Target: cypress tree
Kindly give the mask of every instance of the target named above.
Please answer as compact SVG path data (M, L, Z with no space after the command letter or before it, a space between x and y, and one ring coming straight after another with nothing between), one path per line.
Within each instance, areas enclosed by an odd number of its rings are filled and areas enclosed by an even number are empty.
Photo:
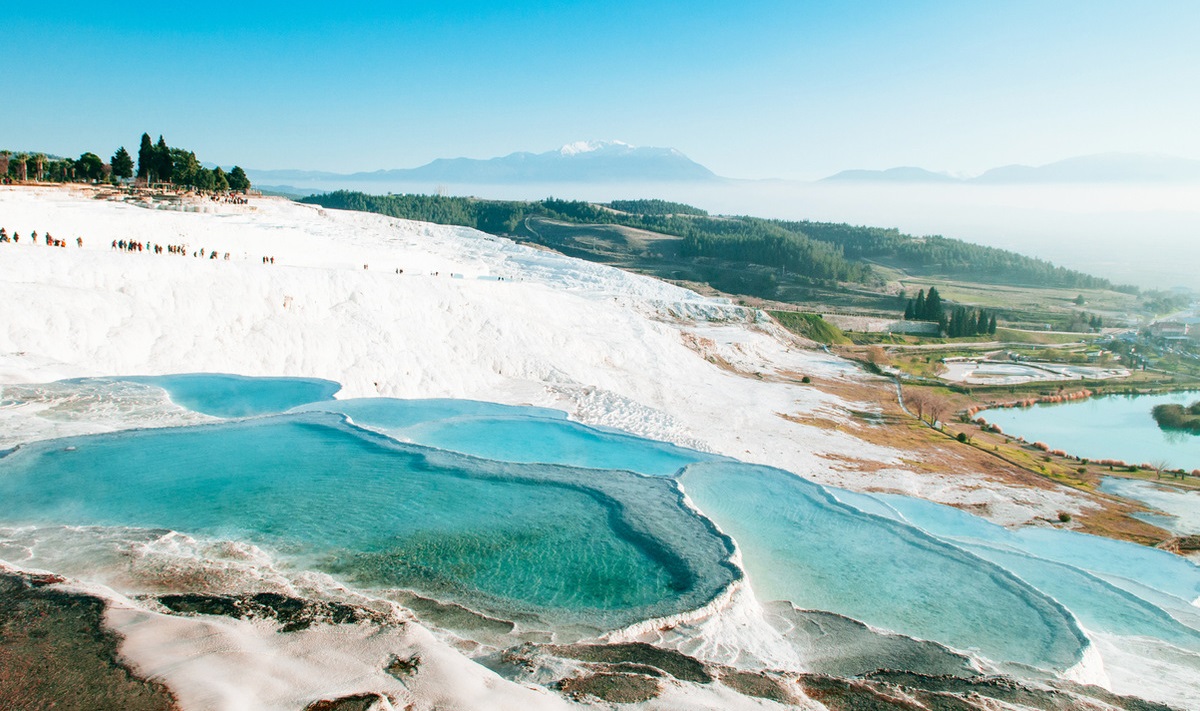
M988 326L988 331L989 335L995 335L997 327L996 315L993 313L991 316Z
M158 141L155 145L153 151L153 163L152 174L155 180L159 182L170 182L172 175L173 163L170 150L161 134Z
M915 319L920 320L927 320L926 303L925 294L923 288L919 292L914 308Z
M926 316L926 320L937 321L942 321L944 317L944 313L940 296L935 287L931 287L925 302Z
M137 178L150 180L149 179L153 164L154 150L152 142L150 137L147 133L143 133L138 154Z
M915 315L914 308L913 300L909 299L906 303L906 307L904 315L904 320L914 320Z

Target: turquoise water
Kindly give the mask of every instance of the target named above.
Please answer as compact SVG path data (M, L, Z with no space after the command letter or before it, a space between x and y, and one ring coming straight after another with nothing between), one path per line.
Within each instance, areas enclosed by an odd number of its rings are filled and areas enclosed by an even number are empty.
M1153 636L1200 652L1200 632L1172 617L1167 597L1184 607L1200 595L1200 568L1180 557L1143 546L1062 530L1043 528L1007 529L951 507L898 495L878 494L838 494L838 498L859 507L909 523L1001 566L1069 608L1088 629L1123 635Z
M1077 663L1087 642L1080 628L1163 640L1186 650L1200 651L1200 613L1190 603L1200 596L1200 567L1161 551L1054 529L1007 530L959 510L901 496L831 491L788 473L572 422L561 411L454 400L330 399L339 387L329 381L187 375L92 380L141 383L166 389L175 403L223 418L260 417L204 426L132 431L35 443L0 458L0 525L133 527L255 543L292 571L318 570L363 590L405 589L502 617L595 630L700 608L743 575L731 561L734 538L757 597L850 616L871 625L1006 661L1062 670ZM204 582L188 576L181 590ZM680 484L700 512L687 506Z
M401 400L380 398L338 401L304 406L304 410L326 409L346 414L358 425L383 432L398 439L489 459L521 463L539 462L598 469L622 469L650 475L667 476L694 462L713 460L719 457L614 431L584 425L570 421L560 411L457 400Z
M168 529L259 544L364 588L405 588L498 613L531 612L555 620L614 626L703 606L741 574L728 562L731 544L685 506L674 480L613 471L598 482L594 472L558 466L500 464L397 443L343 424L336 416L312 413L195 427L135 431L33 444L0 460L0 492L6 523L129 526Z
M1003 569L908 526L839 503L822 488L791 474L763 467L704 462L688 468L680 478L691 500L738 543L751 584L761 600L786 599L801 607L833 611L876 626L963 649L975 649L993 660L1015 662L1053 669L1066 669L1077 663L1087 642L1068 611Z
M200 413L223 418L248 417L280 413L303 404L331 399L341 387L338 383L326 380L282 377L248 377L236 375L197 373L159 376L130 376L117 378L124 381L141 383L161 388L167 392L173 402L180 406Z
M1150 414L1155 405L1166 403L1189 404L1200 398L1200 391L1156 395L1109 395L1065 403L1039 404L1029 408L989 409L979 414L988 422L999 425L1005 433L1023 437L1027 440L1045 442L1052 449L1060 449L1080 457L1092 459L1116 459L1135 464L1165 460L1173 467L1191 469L1200 468L1200 436L1160 430Z

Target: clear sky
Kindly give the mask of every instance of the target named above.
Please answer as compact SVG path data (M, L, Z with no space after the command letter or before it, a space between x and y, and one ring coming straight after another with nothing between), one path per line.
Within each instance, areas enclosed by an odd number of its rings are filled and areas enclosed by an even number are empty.
M195 151L202 160L252 167L349 171L416 166L438 157L490 157L520 150L545 151L581 139L617 139L638 145L675 147L724 176L815 179L843 169L911 165L968 174L1008 163L1042 164L1073 155L1113 151L1162 153L1200 159L1200 1L1148 2L973 0L848 2L758 1L465 2L175 3L2 0L0 4L0 147L75 155L89 149L107 157L122 143L133 152L143 130Z

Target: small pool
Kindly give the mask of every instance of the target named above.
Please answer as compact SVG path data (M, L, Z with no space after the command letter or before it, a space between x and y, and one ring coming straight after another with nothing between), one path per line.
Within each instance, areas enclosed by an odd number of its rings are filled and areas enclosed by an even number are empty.
M197 373L157 376L133 376L116 379L145 384L161 388L166 391L173 402L189 410L216 417L227 418L249 417L280 413L303 404L330 400L341 388L340 384L329 380L283 377L250 377L228 374Z

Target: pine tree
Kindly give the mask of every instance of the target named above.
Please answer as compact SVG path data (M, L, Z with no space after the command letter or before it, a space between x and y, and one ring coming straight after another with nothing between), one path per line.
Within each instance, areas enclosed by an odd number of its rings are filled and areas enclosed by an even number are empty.
M231 170L227 177L230 189L234 191L244 191L250 188L251 184L244 170L240 167L235 165Z
M228 192L230 188L226 175L222 168L218 166L213 170L214 178L214 189L219 192Z
M130 178L133 173L133 166L132 157L122 145L113 156L111 160L112 175L119 178Z
M139 150L138 155L137 178L149 180L153 165L154 151L153 145L150 137L147 133L143 133Z

